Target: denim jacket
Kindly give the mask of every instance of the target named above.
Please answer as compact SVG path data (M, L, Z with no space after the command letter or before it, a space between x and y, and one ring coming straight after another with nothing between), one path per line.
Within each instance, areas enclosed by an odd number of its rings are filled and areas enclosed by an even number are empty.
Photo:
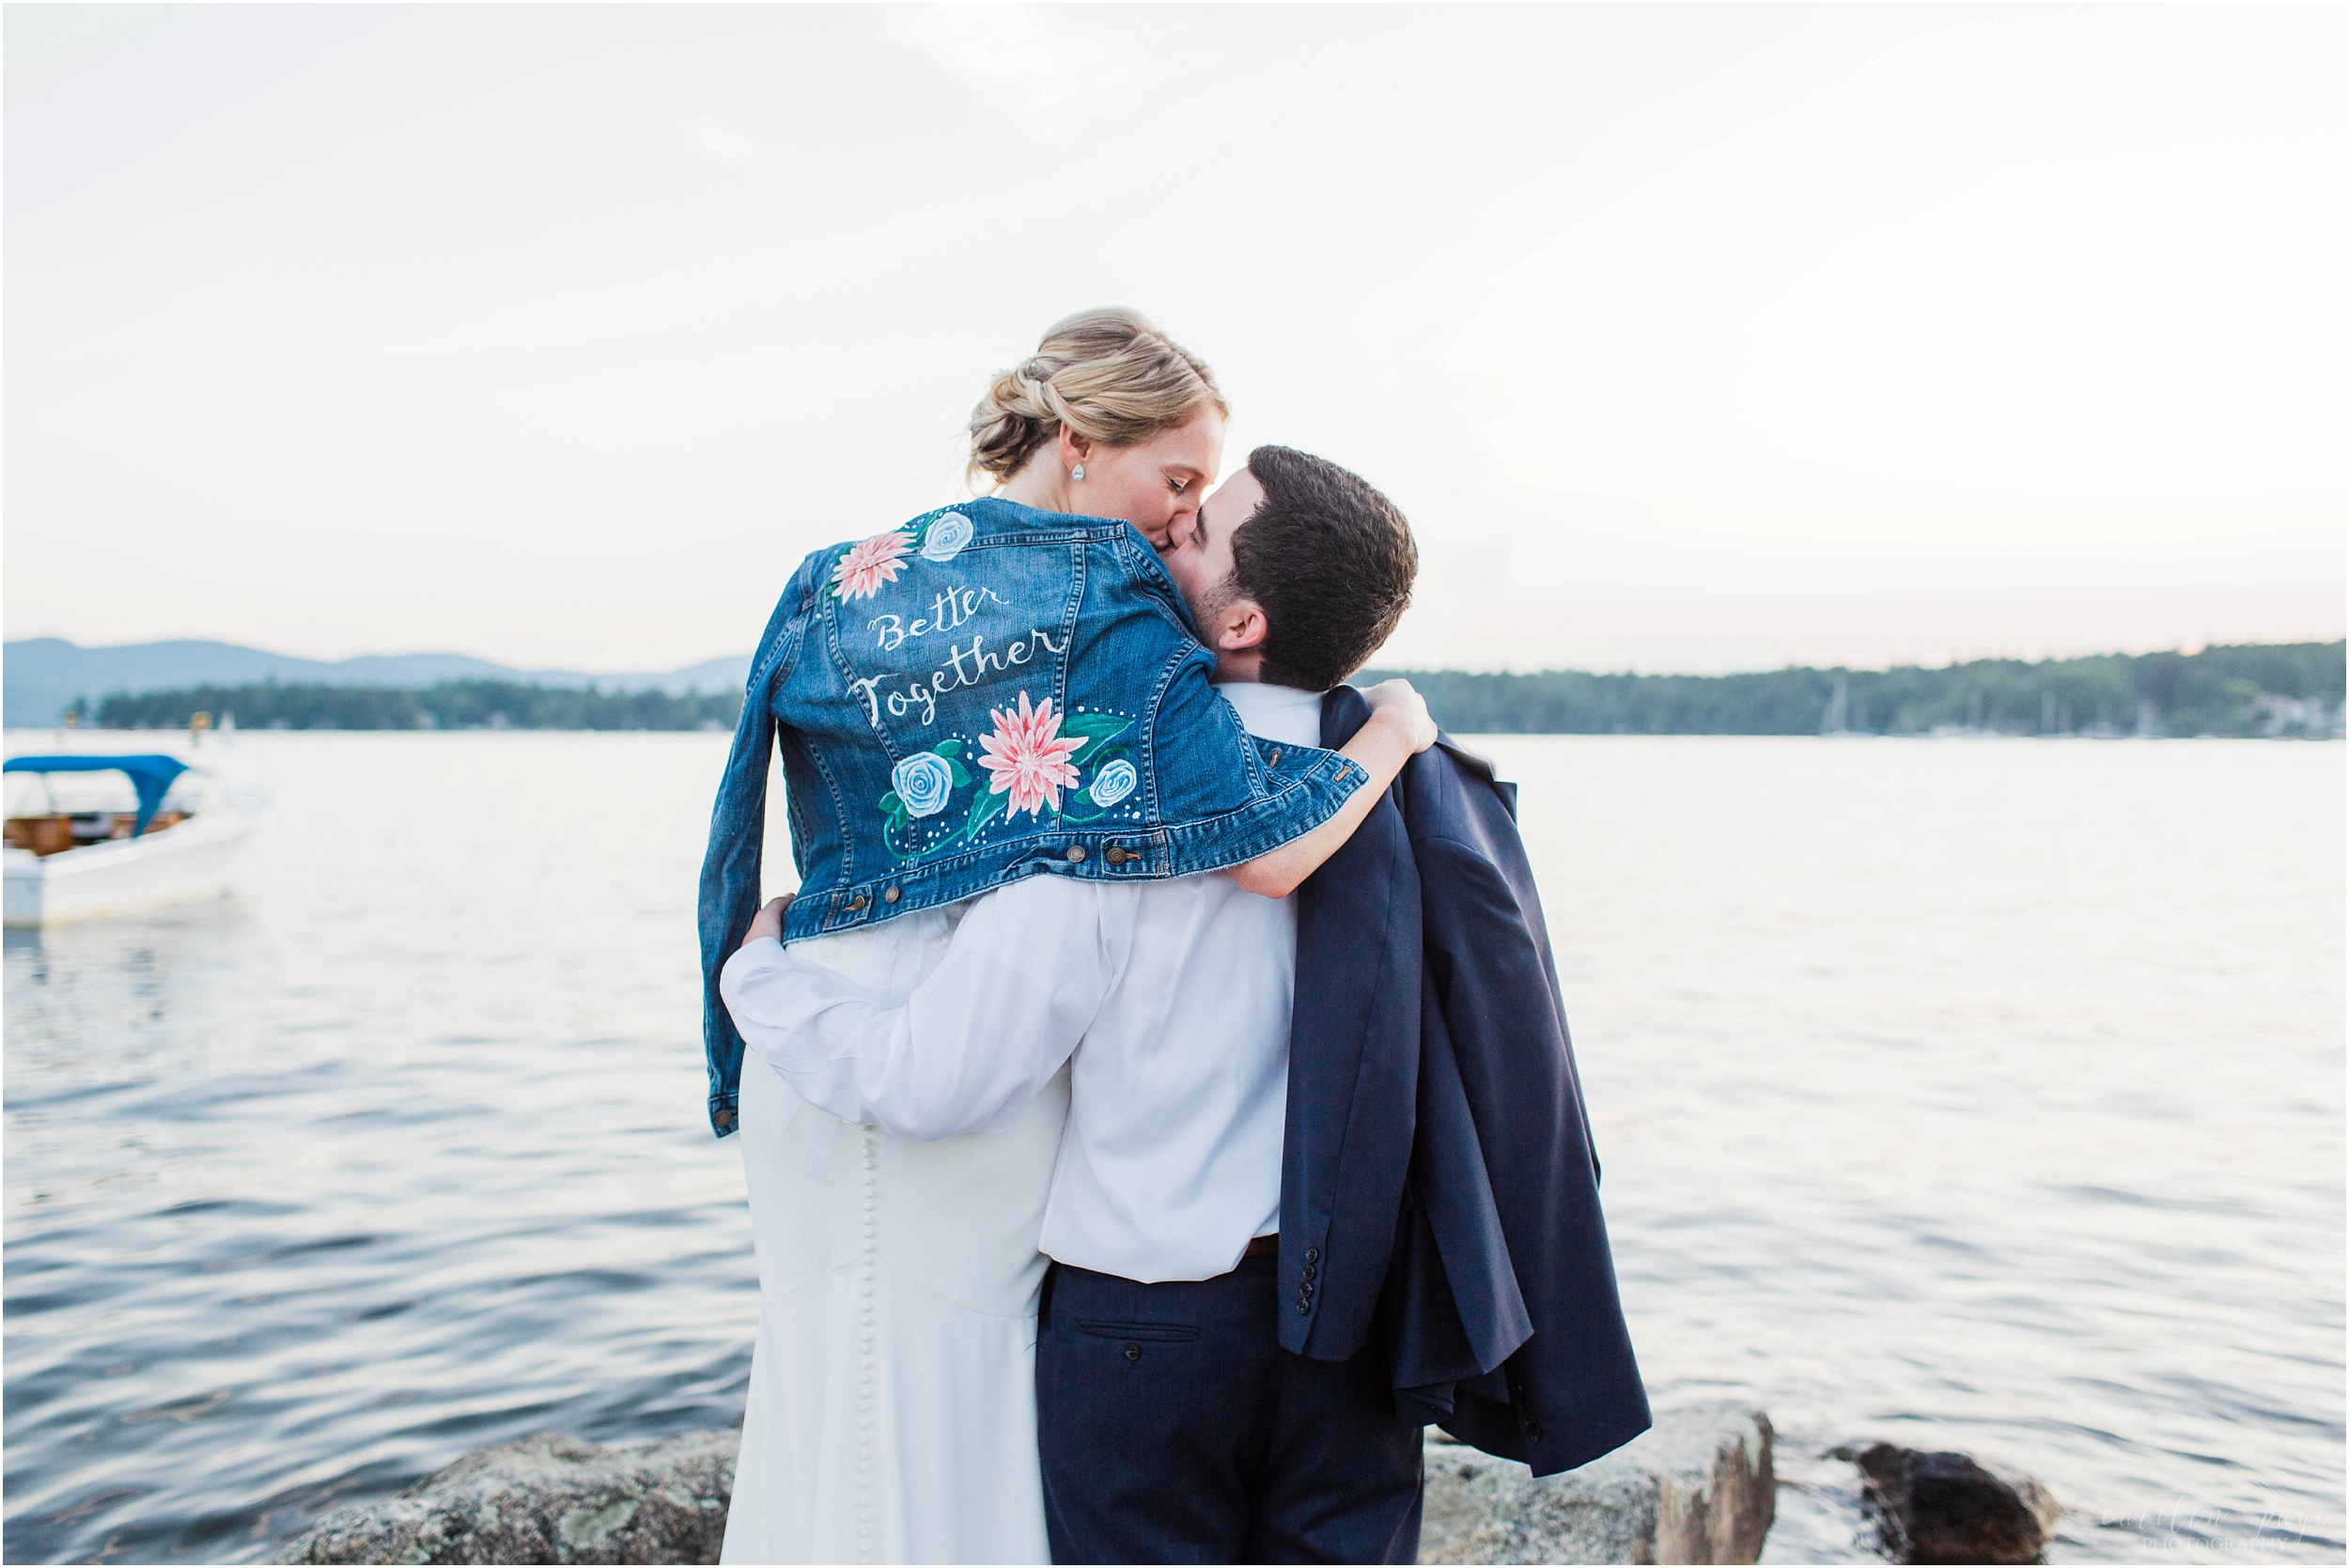
M1257 741L1210 685L1215 666L1151 547L1125 521L1043 512L993 497L930 512L891 532L812 553L792 577L761 639L714 811L698 898L711 1123L721 1138L733 1130L743 1044L718 993L719 973L758 908L769 755L780 740L790 834L801 886L784 922L786 941L854 928L968 897L1029 874L1155 880L1234 866L1271 850L1328 820L1367 775L1335 752Z

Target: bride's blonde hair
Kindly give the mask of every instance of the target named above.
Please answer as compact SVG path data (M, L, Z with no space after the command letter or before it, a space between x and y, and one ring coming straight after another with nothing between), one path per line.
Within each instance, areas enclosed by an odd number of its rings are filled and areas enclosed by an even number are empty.
M999 483L1011 477L1064 425L1082 436L1113 446L1129 445L1186 423L1208 404L1228 419L1229 410L1207 364L1162 334L1147 318L1130 309L1104 308L1077 313L1052 325L1034 354L1017 367L998 375L972 412L969 427L972 451L966 475L986 472Z

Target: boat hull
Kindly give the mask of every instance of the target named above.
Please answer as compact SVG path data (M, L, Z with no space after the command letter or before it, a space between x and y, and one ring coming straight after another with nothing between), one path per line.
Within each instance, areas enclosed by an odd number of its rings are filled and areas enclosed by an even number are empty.
M261 815L258 810L229 808L202 812L181 823L136 838L101 842L40 858L12 847L6 854L4 919L8 928L37 927L70 921L125 914L220 897L229 893L239 860Z

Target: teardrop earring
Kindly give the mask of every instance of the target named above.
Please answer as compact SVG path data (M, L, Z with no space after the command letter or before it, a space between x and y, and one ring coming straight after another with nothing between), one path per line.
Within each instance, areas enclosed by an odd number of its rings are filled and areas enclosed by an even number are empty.
M1082 481L1085 476L1085 471L1082 463L1072 466L1071 475L1073 481Z

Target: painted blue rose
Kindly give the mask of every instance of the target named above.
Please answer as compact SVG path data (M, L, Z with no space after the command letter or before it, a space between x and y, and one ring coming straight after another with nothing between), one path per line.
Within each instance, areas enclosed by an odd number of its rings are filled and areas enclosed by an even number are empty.
M1132 762L1121 757L1112 760L1099 769L1087 792L1096 806L1106 808L1114 805L1131 794L1138 783L1138 773Z
M944 808L953 788L953 771L947 760L931 751L905 757L894 768L891 783L909 815L918 818L931 816Z
M974 536L974 527L968 518L957 512L948 512L933 521L927 531L920 552L924 559L936 564L950 562Z

